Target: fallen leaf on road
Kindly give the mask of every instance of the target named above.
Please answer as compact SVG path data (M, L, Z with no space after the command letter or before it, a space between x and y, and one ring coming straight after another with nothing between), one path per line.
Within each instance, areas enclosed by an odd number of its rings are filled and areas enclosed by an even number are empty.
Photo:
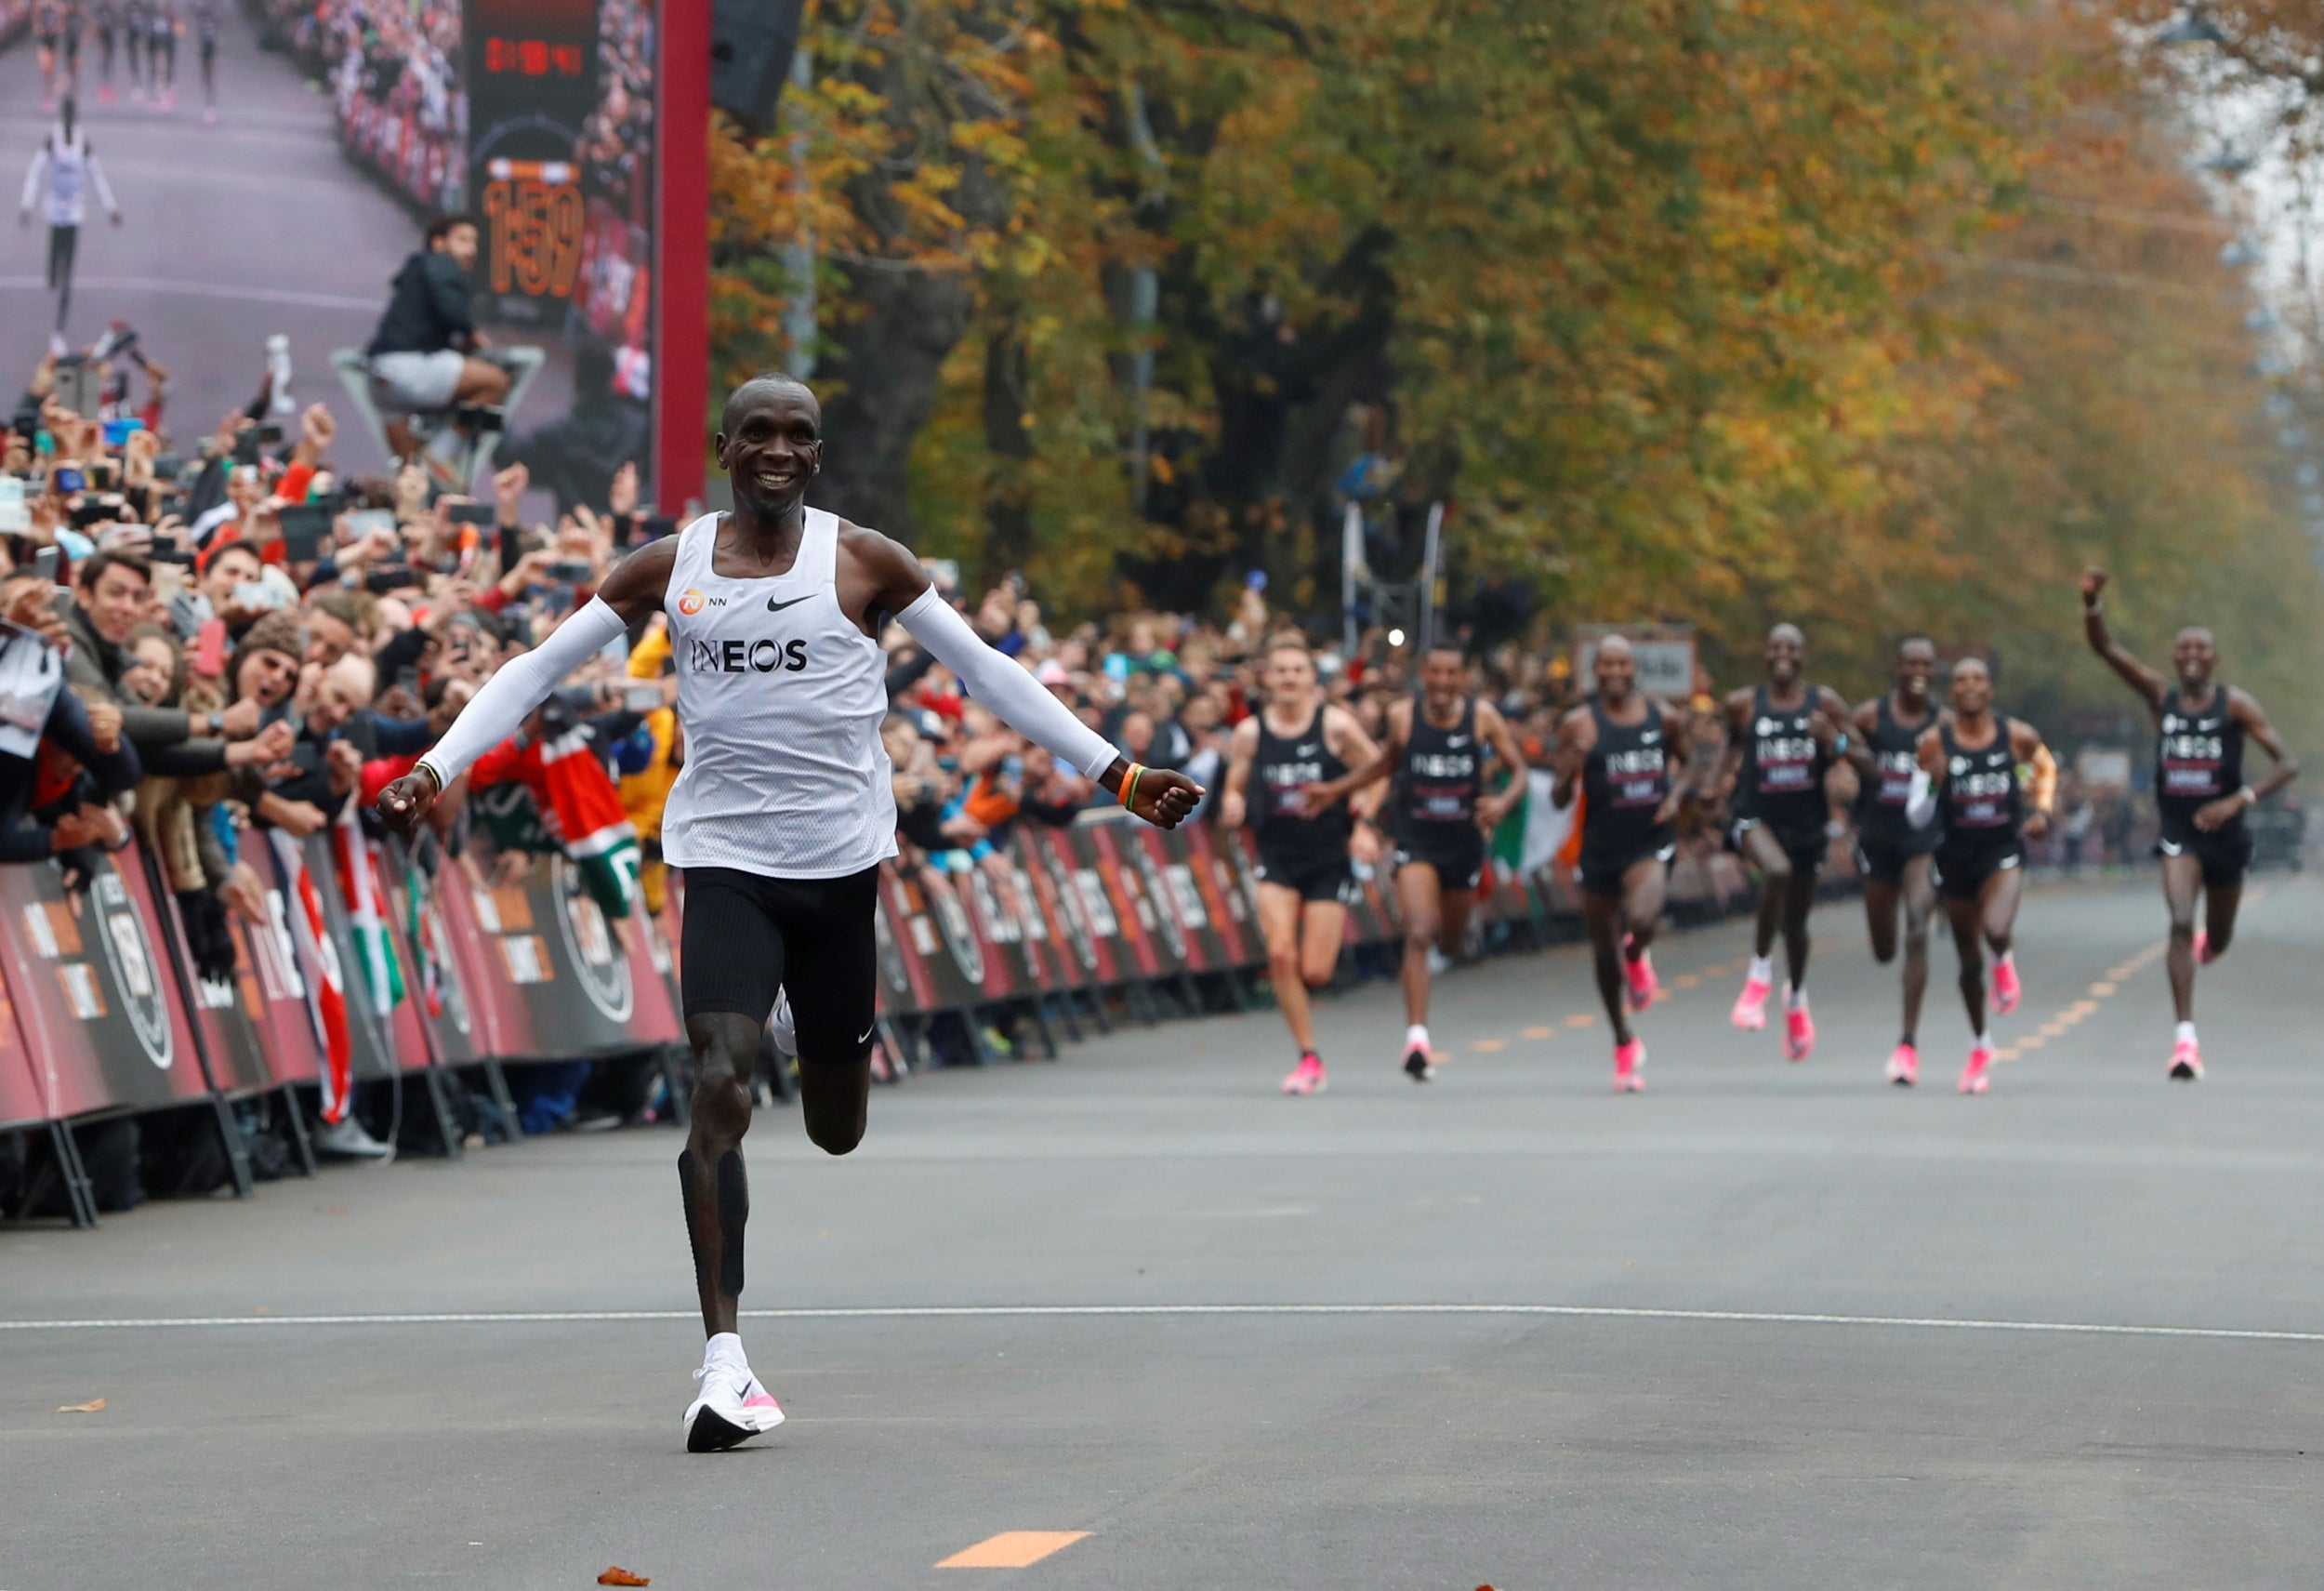
M651 1583L649 1577L637 1575L620 1567L610 1567L597 1578L600 1585L636 1587L648 1586Z
M107 1407L107 1399L101 1396L90 1401L77 1405L60 1406L57 1412L80 1412L92 1413L101 1412Z

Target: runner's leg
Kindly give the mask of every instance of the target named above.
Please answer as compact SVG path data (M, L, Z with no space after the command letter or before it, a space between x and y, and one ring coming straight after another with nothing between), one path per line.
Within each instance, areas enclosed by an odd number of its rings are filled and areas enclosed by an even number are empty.
M689 1015L686 1027L697 1073L687 1144L680 1159L682 1200L694 1260L706 1336L735 1332L743 1279L744 1228L748 1210L747 1184L740 1148L751 1120L750 1084L765 1021L725 1011Z
M808 887L799 897L809 905L782 918L784 954L799 1057L799 1076L803 1124L812 1142L830 1155L846 1155L860 1143L866 1127L876 1012L876 945L877 868Z
M1299 1050L1304 1054L1314 1049L1307 986L1302 975L1301 956L1301 898L1294 888L1261 881L1258 885L1258 914L1268 954L1270 979L1279 1009Z
M1868 874L1864 879L1862 886L1872 953L1877 964L1886 965L1895 959L1898 946L1897 933L1901 889L1900 884Z
M1300 920L1300 974L1308 989L1326 988L1332 980L1344 941L1346 907L1339 900L1303 901Z
M1628 958L1633 960L1647 951L1662 925L1668 874L1667 864L1651 855L1632 864L1622 876L1621 929L1628 941Z
M1779 841L1763 822L1743 830L1741 843L1743 858L1761 874L1761 890L1754 932L1754 957L1760 960L1767 960L1784 919L1792 873L1790 861Z
M1907 859L1902 884L1905 935L1903 980L1904 1017L1903 1042L1917 1043L1917 1032L1929 976L1930 929L1936 904L1936 894L1932 878L1932 859L1924 855Z
M1439 898L1441 926L1437 943L1441 953L1448 959L1457 955L1466 942L1466 933L1476 897L1474 889L1466 887L1446 887L1441 889Z
M1816 903L1818 875L1815 869L1792 867L1783 895L1783 931L1789 987L1795 993L1803 990L1810 948L1809 919Z
M1442 903L1446 893L1434 864L1423 861L1406 861L1396 870L1395 886L1406 921L1401 980L1408 1026L1426 1026L1432 988L1427 956L1444 932Z
M2189 1024L2193 1019L2195 972L2193 947L2198 901L2201 891L2200 862L2194 855L2185 855L2161 858L2163 889L2169 916L2169 937L2166 962L2177 1022Z
M1626 1045L1632 1041L1626 1005L1620 943L1624 899L1621 895L1584 891L1580 895L1582 914L1591 945L1593 973L1602 1001L1607 1013L1617 1046Z
M2008 954L2013 948L2014 924L2022 898L2025 877L2023 866L1997 871L1986 880L1979 892L1979 908L1984 942L1997 958Z
M2231 884L2206 884L2204 891L2205 937L2205 964L2214 961L2224 955L2233 941L2243 885L2239 879Z
M1980 928L1980 902L1947 895L1942 903L1960 957L1959 987L1974 1036L1983 1037L1986 1024L1986 993Z

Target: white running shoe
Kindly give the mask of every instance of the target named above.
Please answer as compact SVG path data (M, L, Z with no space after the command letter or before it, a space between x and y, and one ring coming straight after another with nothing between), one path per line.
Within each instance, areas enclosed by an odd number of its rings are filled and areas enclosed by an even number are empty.
M785 1418L782 1409L744 1361L726 1361L706 1365L693 1373L702 1384L701 1395L687 1409L683 1423L689 1452L723 1452L780 1425Z

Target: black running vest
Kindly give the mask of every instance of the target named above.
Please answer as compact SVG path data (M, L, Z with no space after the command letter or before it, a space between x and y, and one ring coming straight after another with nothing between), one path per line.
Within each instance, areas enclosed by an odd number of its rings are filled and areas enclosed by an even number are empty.
M1428 722L1423 702L1415 699L1409 735L1397 777L1395 812L1399 832L1415 831L1424 834L1439 827L1453 828L1473 825L1483 779L1484 756L1476 730L1474 700L1464 701L1460 719L1452 728L1440 728Z
M1279 855L1344 855L1353 822L1345 801L1314 819L1300 815L1296 800L1304 788L1338 778L1347 771L1345 763L1331 751L1323 729L1324 709L1318 706L1301 734L1287 737L1274 735L1261 711L1259 717L1259 743L1254 761L1251 822L1262 846Z
M2214 682L2210 704L2199 714L2183 707L2180 689L2173 687L2164 699L2159 729L2155 793L2159 812L2167 826L2174 820L2190 824L2195 813L2206 802L2238 791L2245 782L2242 769L2244 731L2232 713L2226 687Z
M1954 726L1947 723L1940 732L1947 762L1942 793L1942 820L1948 839L1980 840L1992 836L2015 836L2022 824L2022 798L2007 721L1996 716L1996 737L1990 746L1973 750L1963 749L1956 738Z
M1645 842L1659 835L1657 814L1670 791L1668 749L1663 714L1649 702L1646 717L1638 724L1623 725L1611 720L1594 696L1588 700L1597 736L1582 768L1584 855L1628 857L1647 847Z
M1908 840L1912 832L1906 812L1918 762L1918 746L1921 736L1938 716L1934 709L1920 724L1906 727L1893 714L1893 694L1884 692L1878 701L1876 723L1867 743L1875 763L1873 775L1862 782L1855 811L1858 830L1868 838L1895 842Z
M1828 816L1822 779L1830 761L1809 729L1809 722L1820 704L1821 693L1816 686L1804 686L1802 705L1779 711L1771 706L1765 684L1754 691L1751 720L1744 728L1744 759L1736 804L1740 814L1758 817L1777 829L1821 831Z

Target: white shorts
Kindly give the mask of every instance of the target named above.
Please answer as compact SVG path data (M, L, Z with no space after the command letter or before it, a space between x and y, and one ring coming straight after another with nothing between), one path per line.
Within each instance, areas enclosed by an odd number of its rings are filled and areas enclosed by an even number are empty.
M408 413L443 410L451 406L466 365L466 356L456 349L430 352L390 352L371 357L372 396L383 412Z

